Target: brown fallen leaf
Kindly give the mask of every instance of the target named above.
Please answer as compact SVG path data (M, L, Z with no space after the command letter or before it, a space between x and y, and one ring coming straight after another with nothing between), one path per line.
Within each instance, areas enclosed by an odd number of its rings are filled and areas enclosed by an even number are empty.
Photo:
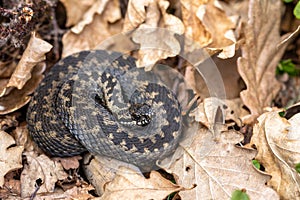
M39 64L33 68L32 72L32 76L30 80L25 84L21 90L20 90L16 88L10 88L9 93L4 96L0 97L0 115L8 114L17 110L25 105L29 102L31 98L29 95L32 94L43 78L44 77L42 73L44 72L45 68L46 68L44 64Z
M208 129L213 131L215 126L216 121L217 122L217 118L221 117L221 121L218 121L219 122L224 123L225 121L225 108L226 104L224 101L214 97L210 97L212 98L207 98L201 103L200 104L197 108L193 110L190 114L191 117L195 117L195 121L199 122L206 126ZM222 115L220 116L217 115Z
M164 199L168 195L175 192L185 189L183 187L179 186L164 178L156 171L152 171L150 174L150 178L147 179L143 176L139 174L135 171L129 168L121 167L118 171L116 176L113 181L109 182L104 189L104 193L99 199L103 200L114 199L119 199L130 200L134 199L141 200L148 199L159 200Z
M54 192L55 184L58 180L62 180L67 178L68 176L60 163L56 161L52 161L50 158L43 154L38 156L33 152L25 152L24 154L27 160L27 164L25 165L21 175L21 198L28 197L33 194L36 189L36 183L41 182L42 184L36 194L43 193L49 193Z
M42 61L46 59L46 58L45 54L51 50L52 46L47 42L39 38L37 38L35 32L33 32L30 39L26 49L25 50L20 61L19 62L6 87L15 87L19 89L20 90L31 77L31 72L34 66L35 66Z
M98 47L103 41L113 35L121 32L122 24L123 23L119 6L119 1L115 0L109 1L107 0L103 1L99 0L95 0L89 7L85 6L86 12L81 13L82 17L74 27L63 36L63 50L62 57L65 57L79 51L86 50L94 49ZM77 7L70 7L68 11L69 12L68 16L72 17L73 15L77 15ZM64 4L69 4L73 1L64 1Z
M68 27L77 24L83 17L86 12L97 0L84 0L80 1L76 0L60 0L60 2L62 2L66 9L67 19L66 26Z
M83 159L82 158L81 156L74 156L72 157L64 157L66 158L56 157L52 158L53 161L57 161L61 163L61 164L65 170L75 169L79 168L80 165L79 160Z
M58 200L62 199L65 200L89 200L96 199L98 198L93 198L95 197L88 192L92 191L94 189L92 186L88 185L82 185L79 187L73 187L69 189L64 191L60 189L55 190L55 192L51 193L47 193L37 194L34 196L34 200ZM23 198L11 195L12 196L7 197L6 200L32 200L32 198L28 197L27 198Z
M205 0L207 1L199 0L195 1L185 0L181 0L182 19L186 29L185 36L190 39L191 42L187 43L185 47L187 51L192 51L198 48L198 46L203 47L207 47L211 54L216 53L222 51L219 55L219 57L224 58L228 58L234 56L235 52L235 45L236 41L233 30L235 27L235 22L231 18L227 16L222 7L217 1L213 0Z
M180 46L179 41L175 38L175 34L181 35L184 31L184 27L180 19L173 15L167 13L167 9L170 3L165 0L149 0L137 1L131 0L133 1L129 1L128 8L125 19L124 23L123 32L133 31L132 40L140 45L138 53L137 67L145 67L146 70L150 70L152 68L156 61L170 57L178 55L180 51Z
M281 6L282 2L281 0L261 0L263 1L249 0L248 22L243 29L243 31L245 42L241 47L242 55L238 60L238 70L248 89L242 91L240 95L245 105L248 107L252 115L250 120L244 122L250 123L263 112L263 108L269 106L280 88L280 85L276 79L275 75L276 67L284 52L287 43L283 44L278 50L277 46L284 37L280 37L279 33L280 31Z
M104 156L87 154L84 158L84 162L83 169L86 176L90 183L95 187L96 193L100 196L102 196L104 192L106 185L114 179L120 167L130 168L135 171L141 175L142 175L138 168L128 163L121 162L121 161L110 158ZM118 172L121 173L123 172Z
M276 190L282 199L300 199L300 174L295 170L296 165L300 163L300 135L299 128L300 114L297 114L288 120L279 116L278 111L273 111L262 114L258 119L258 123L254 126L253 135L251 139L251 145L255 145L258 151L256 158L264 167L266 172L272 175L272 179L267 183Z
M217 132L220 128L213 134L205 128L201 128L196 132L192 132L180 143L180 147L176 150L175 154L181 154L180 158L170 166L168 162L166 166L162 160L161 166L168 172L174 175L176 183L185 188L190 188L194 185L197 186L190 190L179 191L179 194L183 200L194 199L201 199L205 200L212 199L230 199L234 190L241 189L245 189L250 198L250 199L273 200L279 198L275 191L264 184L269 180L270 176L256 170L251 161L254 157L256 153L256 150L237 147L235 144L240 142L243 138L242 135L232 131L227 131L220 133Z
M15 144L15 142L12 136L3 131L0 131L0 139L1 137L0 144L0 187L2 187L4 183L4 176L9 172L17 169L22 168L22 156L23 148L22 146L18 146L10 147Z

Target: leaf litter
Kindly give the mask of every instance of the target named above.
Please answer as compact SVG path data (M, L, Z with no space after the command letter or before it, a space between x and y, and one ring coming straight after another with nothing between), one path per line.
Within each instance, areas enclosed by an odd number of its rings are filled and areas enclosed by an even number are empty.
M47 60L44 55L51 50L51 45L33 35L20 59L13 62L4 60L0 62L0 112L1 132L0 151L2 156L0 160L1 182L0 198L13 199L166 199L172 193L176 193L173 199L230 199L233 193L238 190L245 192L252 199L299 199L300 188L299 183L299 174L295 168L299 163L299 113L288 119L279 116L279 110L275 108L273 102L280 89L280 84L276 77L275 70L287 47L297 37L297 33L280 36L280 21L283 4L281 0L243 1L229 1L207 0L187 1L145 0L139 1L129 0L127 5L122 1L83 0L85 1L59 0L65 7L67 32L62 35L62 58L80 50L96 49L101 47L124 50L129 49L134 50L133 54L137 59L137 66L146 66L146 70L150 70L158 62L171 62L173 67L183 73L194 92L199 98L195 100L198 105L186 114L192 119L177 150L173 155L158 163L161 168L170 174L174 178L166 178L156 171L151 171L148 179L134 167L104 158L98 159L89 156L68 158L48 158L32 141L28 134L24 120L22 122L22 109L30 100L30 96L41 81ZM192 52L203 47L211 56L218 56L218 67L225 68L230 65L238 72L232 78L229 73L224 84L227 93L232 91L229 99L220 99L204 94L205 83L192 66L178 58L182 51ZM250 144L243 145L242 130L245 124L254 128ZM122 32L125 36L120 44L114 44L114 40L105 40ZM254 158L264 167L264 171L257 170L251 163ZM173 33L164 35L163 31L158 36L154 31L156 27ZM190 38L184 43L178 40L178 34ZM152 49L162 44L167 51ZM240 79L243 83L240 87L232 87L233 83L237 86ZM105 167L114 163L115 169ZM82 177L81 165L87 179Z

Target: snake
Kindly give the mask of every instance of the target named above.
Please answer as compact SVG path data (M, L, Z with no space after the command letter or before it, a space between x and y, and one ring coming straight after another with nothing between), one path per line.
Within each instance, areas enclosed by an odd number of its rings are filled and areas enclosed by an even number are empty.
M34 93L28 107L26 118L30 135L42 151L52 157L67 157L79 155L89 152L93 154L105 156L135 165L141 169L149 170L160 160L172 154L178 145L182 132L182 125L181 106L175 94L151 71L147 72L143 69L136 66L136 59L131 56L118 52L103 50L86 50L66 57L57 62L48 72Z

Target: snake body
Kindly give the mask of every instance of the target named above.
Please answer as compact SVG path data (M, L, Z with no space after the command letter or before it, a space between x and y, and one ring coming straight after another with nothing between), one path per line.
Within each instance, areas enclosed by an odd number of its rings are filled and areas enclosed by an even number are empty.
M151 72L146 72L142 69L136 67L134 58L120 53L101 50L94 51L83 51L63 59L53 66L34 94L28 108L27 116L28 128L31 136L41 149L52 156L64 157L78 155L88 151L95 154L103 155L136 165L142 169L148 169L155 165L155 162L172 153L178 144L181 133L181 108L176 96Z

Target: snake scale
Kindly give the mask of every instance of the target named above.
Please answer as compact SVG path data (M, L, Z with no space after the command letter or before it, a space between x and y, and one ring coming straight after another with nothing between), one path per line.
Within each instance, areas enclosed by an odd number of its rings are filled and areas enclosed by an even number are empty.
M27 116L28 128L31 136L41 149L51 156L64 157L78 155L88 151L92 153L111 157L137 166L143 169L148 169L154 166L156 161L170 154L175 150L181 135L181 108L176 96L151 72L146 72L142 69L136 67L134 58L120 53L101 50L83 51L65 58L52 67L35 92L29 105Z

